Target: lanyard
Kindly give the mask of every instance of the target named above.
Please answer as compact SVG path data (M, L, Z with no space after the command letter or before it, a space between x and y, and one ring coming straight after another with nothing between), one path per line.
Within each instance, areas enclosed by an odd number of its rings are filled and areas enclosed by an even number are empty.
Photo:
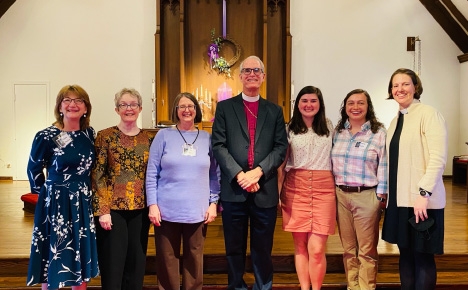
M191 144L187 143L186 139L184 137L178 128L177 124L176 127L176 128L183 140L184 140L185 144L189 145L193 145L196 141L199 135L199 130L197 127L197 135L195 139Z

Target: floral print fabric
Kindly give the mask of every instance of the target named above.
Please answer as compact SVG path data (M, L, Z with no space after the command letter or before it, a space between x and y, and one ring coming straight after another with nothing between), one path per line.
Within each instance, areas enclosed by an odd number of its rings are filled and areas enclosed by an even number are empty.
M104 214L109 214L111 210L133 210L146 208L145 187L145 182L146 170L149 154L149 149L154 136L145 130L140 130L139 134L132 136L128 136L121 132L116 125L98 132L96 139L96 163L92 173L93 190L96 192L93 204L95 216L100 216Z
M94 131L91 127L84 131L62 132L56 126L51 126L37 133L33 142L27 170L32 192L40 194L36 207L27 281L27 286L39 283L47 283L50 290L70 286L79 285L97 276L99 272L97 259L96 236L91 203L92 197L90 174L95 157L94 150ZM56 145L54 138L61 133L68 134L70 142L61 149ZM47 172L47 176L42 172L45 168Z

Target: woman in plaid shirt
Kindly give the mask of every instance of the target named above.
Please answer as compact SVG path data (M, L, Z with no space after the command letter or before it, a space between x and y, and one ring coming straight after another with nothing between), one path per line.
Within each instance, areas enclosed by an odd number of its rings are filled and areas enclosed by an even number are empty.
M377 120L369 94L365 90L357 89L348 93L343 102L341 109L341 118L335 129L333 140L332 157L333 173L335 177L339 234L344 249L343 260L347 279L348 289L375 289L378 264L378 258L377 247L379 235L379 223L382 209L385 208L387 191L387 169L385 144L386 138L386 131L383 124Z

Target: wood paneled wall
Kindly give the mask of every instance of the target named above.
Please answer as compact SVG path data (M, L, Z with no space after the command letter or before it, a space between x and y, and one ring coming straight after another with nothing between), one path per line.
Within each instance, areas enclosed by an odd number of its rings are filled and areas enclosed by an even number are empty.
M289 0L226 0L227 14L227 37L235 41L241 48L241 53L239 59L231 68L231 78L226 78L210 68L209 59L207 52L208 46L211 42L211 30L215 28L215 37L222 36L222 0L157 0L157 27L155 37L156 47L155 51L156 57L155 71L156 81L157 122L170 119L173 102L178 93L185 91L194 92L201 87L211 92L214 108L217 100L217 89L224 81L232 88L234 96L241 91L242 87L238 77L240 62L249 55L258 55L265 64L267 76L264 84L261 89L261 95L283 107L286 120L289 120L291 85L291 36L289 30ZM229 60L233 58L237 48L226 41L220 53L225 59Z

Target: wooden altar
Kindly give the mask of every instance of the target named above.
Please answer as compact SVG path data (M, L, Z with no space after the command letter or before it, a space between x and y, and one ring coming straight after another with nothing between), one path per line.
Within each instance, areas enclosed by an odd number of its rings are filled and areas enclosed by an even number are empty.
M285 119L289 121L291 86L291 37L289 29L289 0L157 0L157 28L155 36L155 71L156 123L170 119L174 100L179 92L197 93L199 89L205 107L202 111L204 115L202 126L210 131L211 122L216 107L218 87L225 82L232 88L233 95L237 95L242 89L238 76L240 63L247 56L258 55L265 64L266 79L261 89L261 96L283 107ZM240 46L240 58L230 67L231 79L211 68L208 48L212 41L211 32L214 28L216 38L226 31L226 38L233 41L223 41L221 56L228 60L234 59Z

